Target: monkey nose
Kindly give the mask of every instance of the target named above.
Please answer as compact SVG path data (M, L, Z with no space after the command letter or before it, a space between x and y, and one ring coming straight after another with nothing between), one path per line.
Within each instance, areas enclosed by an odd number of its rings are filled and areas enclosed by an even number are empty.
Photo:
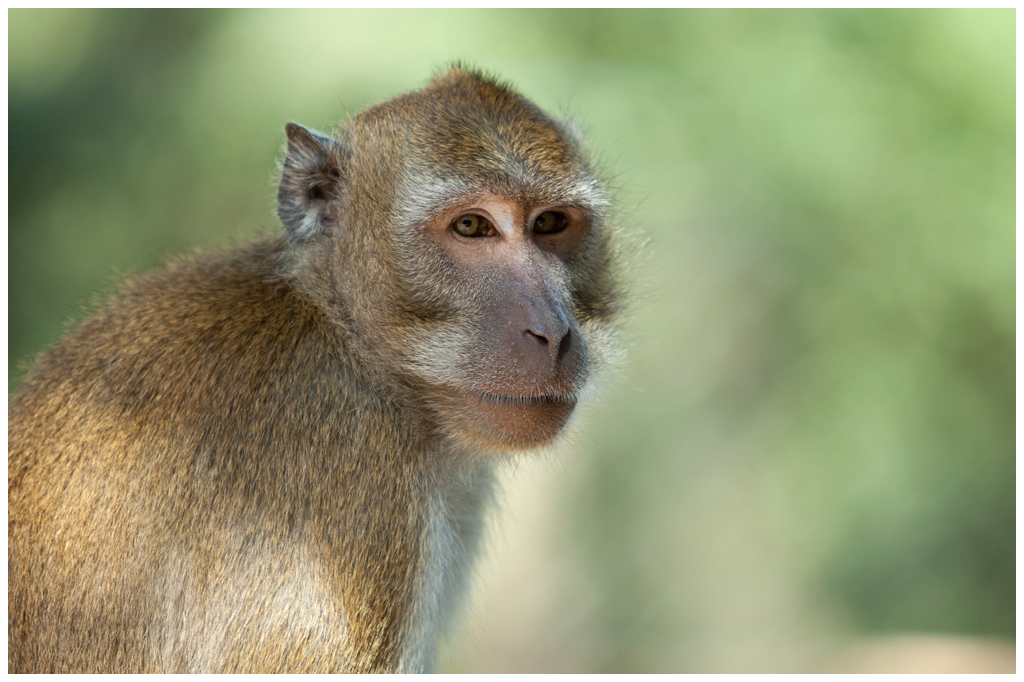
M528 383L545 382L557 376L566 376L573 374L578 365L585 347L572 319L558 302L546 300L518 301L508 313L506 343L513 359L519 379Z

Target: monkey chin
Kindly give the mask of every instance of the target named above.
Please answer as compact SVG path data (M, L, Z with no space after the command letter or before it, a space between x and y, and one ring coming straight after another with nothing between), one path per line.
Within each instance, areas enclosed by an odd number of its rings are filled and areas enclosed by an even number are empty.
M449 411L451 425L458 434L476 444L497 451L529 450L548 444L558 436L565 427L574 411L578 400L576 395L541 396L537 397L517 396L503 396L480 392L471 389L458 391L461 409Z

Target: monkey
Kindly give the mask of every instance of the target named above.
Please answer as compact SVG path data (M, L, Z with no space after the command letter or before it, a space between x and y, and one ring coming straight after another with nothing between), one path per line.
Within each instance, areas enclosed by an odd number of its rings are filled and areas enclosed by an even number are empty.
M434 669L438 644L460 607L494 494L496 466L561 439L596 382L621 354L616 331L623 279L610 185L573 125L554 119L502 81L459 63L437 73L424 88L366 108L329 134L289 122L278 196L279 231L249 244L175 259L162 269L132 278L37 361L9 402L9 672L422 672Z

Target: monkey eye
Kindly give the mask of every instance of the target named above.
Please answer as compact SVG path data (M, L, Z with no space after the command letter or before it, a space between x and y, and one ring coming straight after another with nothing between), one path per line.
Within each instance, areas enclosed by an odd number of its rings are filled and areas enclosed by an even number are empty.
M451 228L460 235L466 237L483 237L496 233L496 231L488 219L476 214L466 214L459 217L452 223Z
M553 234L565 230L569 222L568 218L564 213L556 211L546 211L537 216L533 224L533 232L536 234Z

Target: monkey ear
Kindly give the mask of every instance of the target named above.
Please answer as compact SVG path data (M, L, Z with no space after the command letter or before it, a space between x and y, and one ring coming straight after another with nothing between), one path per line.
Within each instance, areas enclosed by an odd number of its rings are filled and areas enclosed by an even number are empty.
M345 156L343 146L330 136L290 122L286 127L288 145L283 167L278 196L279 205L278 214L283 224L294 237L302 239L310 238L324 231L331 221L330 215L333 205L341 196Z

